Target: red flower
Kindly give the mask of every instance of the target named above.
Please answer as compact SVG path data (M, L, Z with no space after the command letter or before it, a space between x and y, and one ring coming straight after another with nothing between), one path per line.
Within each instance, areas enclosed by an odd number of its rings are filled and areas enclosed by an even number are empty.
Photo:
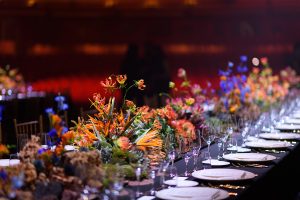
M113 93L116 88L116 82L113 82L112 78L110 77L106 79L105 82L101 81L101 84L107 92Z

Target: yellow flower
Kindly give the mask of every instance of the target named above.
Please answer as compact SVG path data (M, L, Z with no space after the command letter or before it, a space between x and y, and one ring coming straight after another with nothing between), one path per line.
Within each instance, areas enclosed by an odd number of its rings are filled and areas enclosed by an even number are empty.
M171 81L169 83L169 88L175 88L175 83Z
M126 83L127 77L126 75L117 75L116 78L117 82L121 85L124 85L125 81Z
M185 99L186 104L189 106L193 105L195 101L195 99L193 98L189 98Z
M144 86L144 81L145 80L141 79L140 80L135 82L135 83L139 90L144 90L146 86L145 84Z

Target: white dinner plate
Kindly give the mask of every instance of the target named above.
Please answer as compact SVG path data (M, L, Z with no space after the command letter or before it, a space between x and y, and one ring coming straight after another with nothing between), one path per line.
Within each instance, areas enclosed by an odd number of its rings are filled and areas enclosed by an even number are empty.
M263 133L258 136L265 139L285 140L300 139L300 134L294 133Z
M291 124L300 125L300 119L298 118L288 118L284 120L284 123L287 124Z
M266 140L257 140L259 141L246 142L245 145L249 147L256 148L267 148L265 149L272 148L272 149L279 148L286 148L292 146L292 144L288 142L282 141Z
M293 114L290 116L294 118L300 119L300 113L297 112Z
M227 150L232 151L236 151L238 153L251 152L251 149L238 146L239 147L231 147L227 148Z
M231 161L248 162L262 162L271 161L276 159L276 157L271 155L259 153L236 153L232 154L227 154L222 157L225 159Z
M65 151L74 151L75 150L75 146L71 145L65 145L64 148Z
M0 166L3 167L11 166L16 165L20 163L20 160L18 159L0 159Z
M205 169L193 172L192 175L193 177L204 180L217 181L235 181L252 179L257 176L256 174L243 170L236 169L218 168L214 168L210 169Z
M276 128L276 129L285 131L289 131L300 130L300 125L288 124L279 124L281 125L277 125Z
M188 200L186 199L193 200L213 200L211 199L217 200L224 199L228 197L229 197L229 195L227 191L221 189L205 187L184 187L182 188L170 188L162 190L156 192L156 197L167 200Z
M211 159L211 163L210 162L210 160L205 160L201 162L205 164L211 164L212 167L213 166L225 166L230 165L230 163L225 161L215 160L217 159Z
M178 187L190 187L197 186L199 183L195 181L187 180L181 180L172 179L164 181L164 185L165 184Z

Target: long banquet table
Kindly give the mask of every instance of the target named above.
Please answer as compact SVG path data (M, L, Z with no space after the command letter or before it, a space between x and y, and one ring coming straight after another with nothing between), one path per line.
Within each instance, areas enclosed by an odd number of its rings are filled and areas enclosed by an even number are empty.
M246 187L243 189L228 189L220 188L232 193L236 193L236 196L229 196L229 199L264 199L281 200L296 199L297 195L300 191L300 147L299 140L295 140L292 147L288 147L285 151L275 152L277 153L266 152L263 150L251 150L254 152L260 151L259 152L275 156L277 159L266 164L269 167L260 168L231 165L223 168L239 169L244 170L258 174L255 178L247 181L233 182L229 183L244 186ZM188 180L198 181L200 186L210 187L214 185L216 187L223 182L209 182L200 180L189 176ZM183 159L179 159L175 164L179 175L184 173L185 169L185 164ZM218 148L216 143L211 146L211 154L213 158L216 158L218 153ZM147 194L151 187L149 184L145 186L140 186L140 190ZM155 180L155 189L161 187L159 175ZM188 165L190 173L193 169L193 158L191 158ZM206 148L202 148L201 153L208 150ZM137 188L133 187L131 188L134 190Z

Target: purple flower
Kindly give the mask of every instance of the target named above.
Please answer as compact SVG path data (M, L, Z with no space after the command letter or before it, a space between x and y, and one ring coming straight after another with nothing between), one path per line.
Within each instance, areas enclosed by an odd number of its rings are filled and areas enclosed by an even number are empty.
M248 59L246 55L241 55L240 57L240 61L243 62L247 62Z
M46 108L45 111L47 114L54 114L54 112L53 108Z
M64 102L65 101L65 97L60 95L57 96L53 99L57 102Z
M2 180L6 180L8 176L6 171L3 169L1 169L0 172L0 177Z
M38 151L38 155L39 155L45 152L47 150L43 148L40 148Z
M24 175L18 175L20 176L16 176L12 177L12 182L13 188L18 189L22 187L24 183L23 179L24 181Z

